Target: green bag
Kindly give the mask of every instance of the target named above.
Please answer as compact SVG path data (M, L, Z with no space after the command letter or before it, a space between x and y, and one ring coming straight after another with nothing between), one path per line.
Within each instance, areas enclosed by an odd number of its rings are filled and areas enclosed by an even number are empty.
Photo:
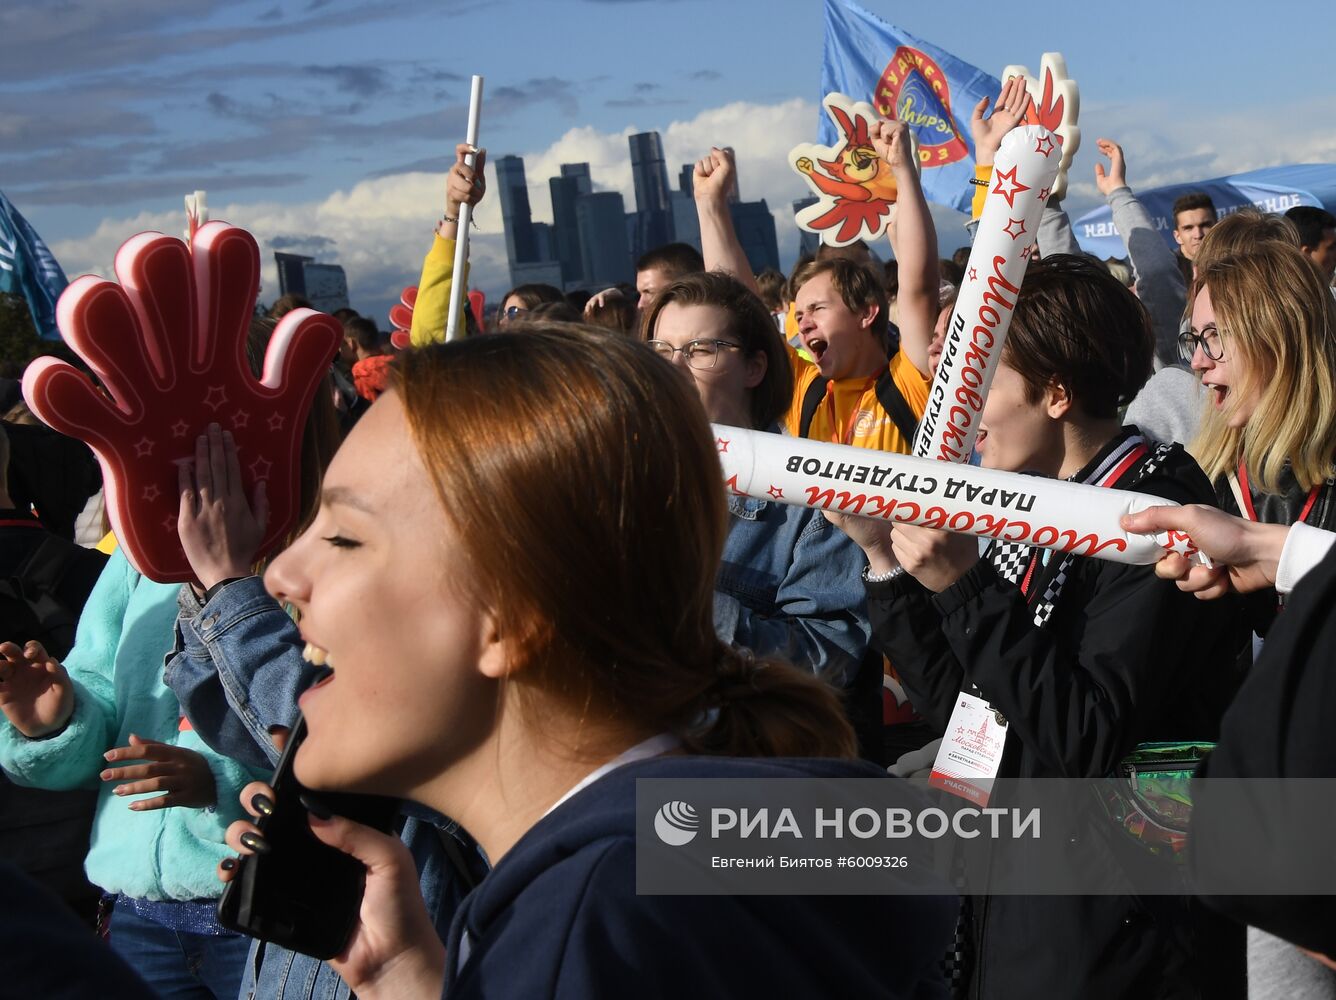
M1182 865L1192 805L1190 783L1198 765L1216 744L1209 742L1158 742L1138 744L1131 754L1119 762L1115 773L1098 785L1097 797L1111 821L1130 838L1151 854Z

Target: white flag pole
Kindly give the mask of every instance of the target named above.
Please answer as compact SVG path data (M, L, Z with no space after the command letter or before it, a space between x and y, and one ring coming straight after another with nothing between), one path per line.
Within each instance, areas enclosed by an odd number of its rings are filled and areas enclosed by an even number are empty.
M469 230L473 205L466 203L460 206L451 292L445 336L447 341L457 339L466 288L465 277L465 268L468 258ZM477 149L483 76L473 75L471 89L466 141L472 148ZM472 168L476 161L476 153L468 153L465 158L465 164Z

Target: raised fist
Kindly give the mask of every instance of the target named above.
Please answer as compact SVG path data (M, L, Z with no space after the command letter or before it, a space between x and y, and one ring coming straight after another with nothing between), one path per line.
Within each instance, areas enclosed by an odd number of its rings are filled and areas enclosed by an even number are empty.
M795 165L798 170L803 173L808 174L812 173L814 166L812 159L805 156L795 160Z
M305 308L288 313L273 332L258 381L247 363L246 342L259 284L259 251L250 233L222 222L211 222L198 229L189 248L179 238L147 232L128 240L115 255L115 270L120 284L88 274L68 286L58 302L57 321L64 339L98 376L101 388L68 364L47 357L30 364L23 379L24 394L32 411L57 431L83 440L95 450L103 469L106 506L117 538L130 563L145 576L160 582L184 582L194 578L177 534L179 462L193 458L197 438L214 422L234 436L246 496L253 496L257 482L266 482L271 515L257 557L271 551L296 525L300 512L300 453L305 421L316 389L334 356L343 331L334 318Z
M693 195L697 202L725 203L735 187L735 179L736 175L734 153L731 148L712 147L709 153L697 162L693 170Z

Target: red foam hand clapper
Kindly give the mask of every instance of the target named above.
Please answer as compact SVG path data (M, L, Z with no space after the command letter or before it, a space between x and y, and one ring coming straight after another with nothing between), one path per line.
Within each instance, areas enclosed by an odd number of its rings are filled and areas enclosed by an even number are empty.
M417 286L409 286L403 289L400 302L392 307L389 314L390 321L394 329L391 335L391 343L398 350L403 350L411 346L411 331L415 304L418 290Z
M245 494L253 498L256 484L265 480L271 514L259 554L269 553L296 526L300 513L300 453L304 427L313 397L335 354L343 330L334 318L305 308L288 313L271 335L260 380L255 378L246 359L246 340L259 285L259 250L252 236L243 230L215 220L197 229L189 248L178 238L147 232L128 240L115 255L115 270L120 284L88 274L69 285L58 302L57 319L63 339L96 372L101 388L72 366L51 358L38 359L27 368L22 387L30 408L52 428L90 444L103 469L106 506L117 538L130 563L145 576L161 583L194 579L177 534L178 462L193 458L197 437L215 422L235 437Z

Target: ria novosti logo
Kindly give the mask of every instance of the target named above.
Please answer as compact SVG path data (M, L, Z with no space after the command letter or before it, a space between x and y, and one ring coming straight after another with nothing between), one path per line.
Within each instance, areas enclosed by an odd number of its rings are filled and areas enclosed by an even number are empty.
M655 816L654 825L658 837L668 846L683 846L689 843L696 837L700 823L698 815L693 806L681 800L677 800L664 804Z

